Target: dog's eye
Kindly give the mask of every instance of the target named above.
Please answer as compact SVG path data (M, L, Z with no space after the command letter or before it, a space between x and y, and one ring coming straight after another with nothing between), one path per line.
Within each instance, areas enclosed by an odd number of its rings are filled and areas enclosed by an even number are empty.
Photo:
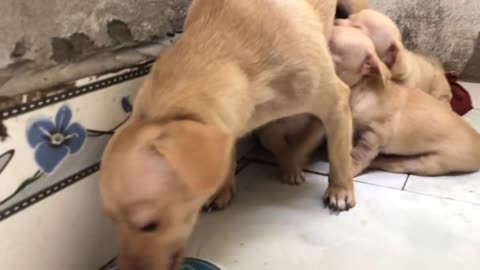
M158 228L159 227L157 222L152 222L140 228L141 231L147 233L155 232Z

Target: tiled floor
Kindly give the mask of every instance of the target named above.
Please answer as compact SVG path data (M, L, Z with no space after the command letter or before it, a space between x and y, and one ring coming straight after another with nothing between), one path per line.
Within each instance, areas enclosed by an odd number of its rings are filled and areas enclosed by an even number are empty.
M291 187L280 183L277 170L271 157L261 151L255 151L246 156L253 161L238 174L238 194L233 204L225 211L202 215L191 242L189 255L213 261L229 270L260 269L303 269L314 270L318 269L347 270L353 269L426 270L469 270L480 269L480 173L456 176L434 177L422 177L381 172L372 172L356 178L357 207L348 212L333 217L322 205L321 197L327 185L328 164L320 160L312 162L307 168L307 182L301 187ZM463 84L472 95L476 109L470 112L465 118L480 131L480 84Z

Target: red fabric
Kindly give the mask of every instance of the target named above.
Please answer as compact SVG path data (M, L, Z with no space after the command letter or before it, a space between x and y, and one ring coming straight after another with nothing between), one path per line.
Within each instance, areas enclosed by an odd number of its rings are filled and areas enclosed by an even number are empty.
M468 112L473 109L472 101L470 95L457 81L457 76L453 74L446 74L446 77L450 85L452 93L452 98L450 104L453 110L454 111L461 116L465 115Z

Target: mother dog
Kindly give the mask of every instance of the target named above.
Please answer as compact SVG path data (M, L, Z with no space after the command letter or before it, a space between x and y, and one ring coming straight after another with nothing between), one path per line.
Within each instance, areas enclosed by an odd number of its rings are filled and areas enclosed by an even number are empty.
M234 192L233 169L234 140L272 120L303 113L309 113L322 120L327 132L331 165L328 188L325 195L329 206L336 210L345 210L355 205L350 158L352 127L349 103L349 88L337 78L327 45L333 26L336 4L335 0L194 0L187 17L183 36L157 60L135 99L134 110L129 120L113 137L108 145L102 161L101 178L101 193L105 211L117 225L121 240L119 262L121 270L176 270L182 261L184 249L202 206L208 202L217 208L223 208L231 201Z

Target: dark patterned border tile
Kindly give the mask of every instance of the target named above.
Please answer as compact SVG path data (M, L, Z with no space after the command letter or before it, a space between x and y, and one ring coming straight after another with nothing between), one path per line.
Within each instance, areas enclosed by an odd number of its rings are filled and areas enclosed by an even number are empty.
M73 184L78 182L83 179L93 174L98 171L100 167L99 162L78 172L49 187L42 190L25 199L20 201L9 207L1 211L0 212L0 222L8 218L30 206L60 191Z
M73 98L106 88L107 87L144 76L148 74L154 61L153 60L134 66L127 68L131 71L108 78L96 81L92 83L77 87L73 87L65 90L58 94L52 95L39 100L15 106L0 112L0 120L4 120L10 118L35 110Z

